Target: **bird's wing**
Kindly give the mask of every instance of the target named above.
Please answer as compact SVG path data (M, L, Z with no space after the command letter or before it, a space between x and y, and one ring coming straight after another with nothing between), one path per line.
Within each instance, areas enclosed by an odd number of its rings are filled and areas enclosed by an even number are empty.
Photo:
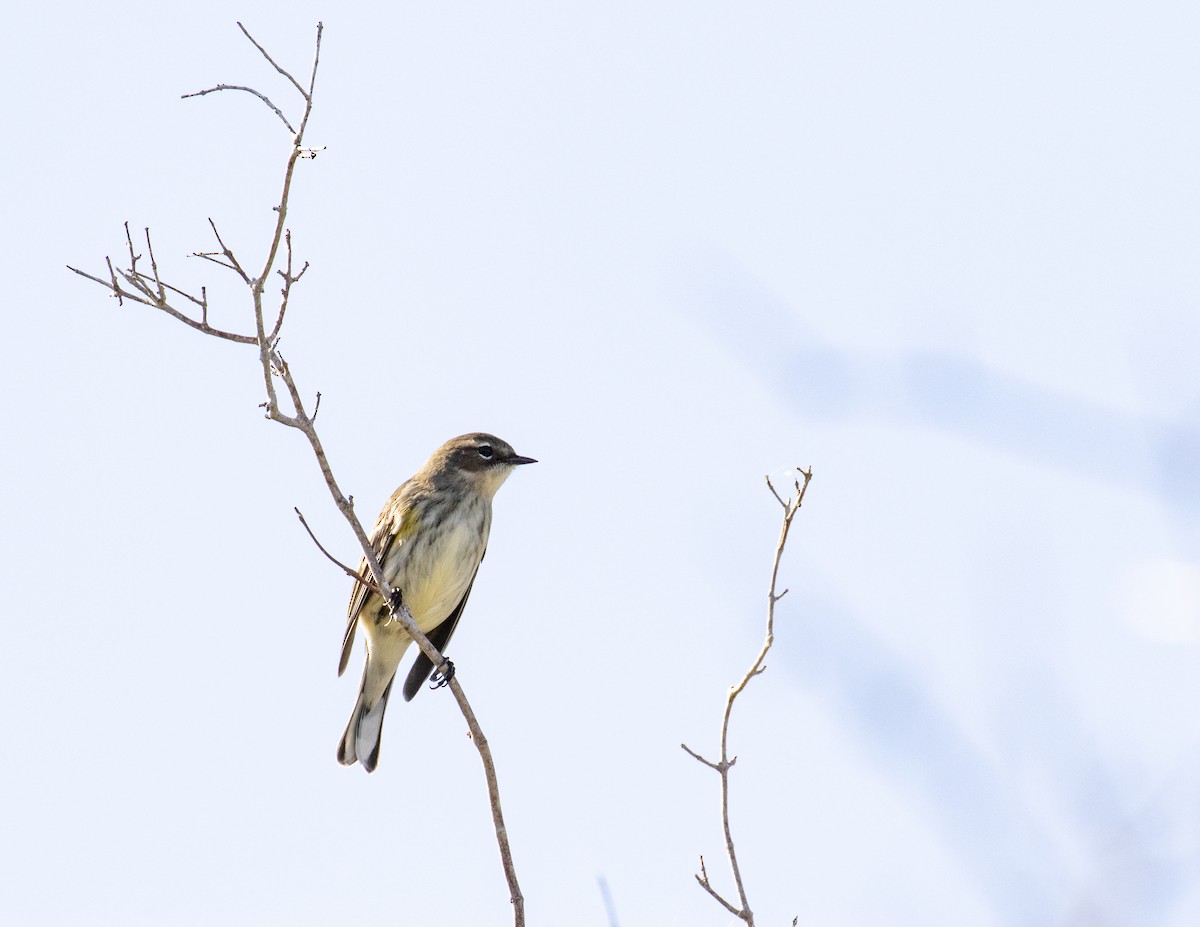
M449 616L427 634L430 643L444 655L446 647L459 621L473 587L474 575L462 598ZM411 701L431 674L434 668L433 663L423 652L419 652L417 658L409 672L403 688L404 701Z
M342 675L346 669L353 647L359 616L371 592L367 586L361 582L356 582L353 590L348 608L348 619L340 657L338 675ZM372 548L381 567L386 561L387 556L401 531L399 526L394 525L391 517L385 519L381 517L374 530L372 541ZM407 484L407 482L397 489L384 511L394 513L399 507L397 502L401 492ZM360 561L359 575L369 575L369 570L365 558Z

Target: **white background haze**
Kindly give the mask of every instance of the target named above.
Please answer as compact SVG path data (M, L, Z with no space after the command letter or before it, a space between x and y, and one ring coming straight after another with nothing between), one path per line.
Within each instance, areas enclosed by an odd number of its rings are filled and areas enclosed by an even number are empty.
M491 430L540 463L517 471L498 495L490 550L450 653L494 749L530 925L609 925L597 879L606 879L622 927L731 923L692 880L700 853L725 892L715 777L678 748L714 753L723 694L758 649L778 513L762 475L811 464L816 474L783 566L776 649L733 717L733 817L759 925L1170 925L1200 923L1200 377L1200 155L1195 3L297 3L23 4L6 11L3 74L3 467L0 909L11 924L503 924L511 922L478 760L448 693L392 704L374 777L333 759L360 673L335 674L349 585L301 532L293 504L344 559L357 556L301 436L264 421L254 351L203 337L141 306L121 307L63 265L99 271L123 250L121 223L153 228L160 269L183 286L209 285L213 323L248 330L247 299L230 277L186 254L209 247L208 216L249 264L262 261L290 138L271 112L246 93L178 99L219 82L256 85L293 114L299 100L237 32L237 19L298 75L308 72L316 21L327 26L310 141L328 150L299 166L289 224L309 272L294 293L282 347L305 390L324 394L318 423L337 474L365 522L445 438Z

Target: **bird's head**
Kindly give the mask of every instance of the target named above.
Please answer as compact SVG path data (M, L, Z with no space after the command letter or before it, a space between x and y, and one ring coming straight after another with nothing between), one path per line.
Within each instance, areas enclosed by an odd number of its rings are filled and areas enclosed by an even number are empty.
M516 466L538 462L534 459L518 455L508 443L491 434L476 432L453 438L436 451L427 467L446 471L460 478L464 477L490 499Z

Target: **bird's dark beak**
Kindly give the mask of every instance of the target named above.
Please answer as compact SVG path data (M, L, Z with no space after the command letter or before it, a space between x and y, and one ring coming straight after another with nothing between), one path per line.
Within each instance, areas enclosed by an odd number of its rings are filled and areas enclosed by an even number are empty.
M538 462L536 459L515 455L508 459L507 463L514 465L530 464Z

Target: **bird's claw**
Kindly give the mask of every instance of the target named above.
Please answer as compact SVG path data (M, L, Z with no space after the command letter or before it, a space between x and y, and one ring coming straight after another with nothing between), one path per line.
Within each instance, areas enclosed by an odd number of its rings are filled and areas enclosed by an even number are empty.
M455 672L455 666L450 660L445 659L441 667L432 674L430 688L434 690L444 687L454 678Z

